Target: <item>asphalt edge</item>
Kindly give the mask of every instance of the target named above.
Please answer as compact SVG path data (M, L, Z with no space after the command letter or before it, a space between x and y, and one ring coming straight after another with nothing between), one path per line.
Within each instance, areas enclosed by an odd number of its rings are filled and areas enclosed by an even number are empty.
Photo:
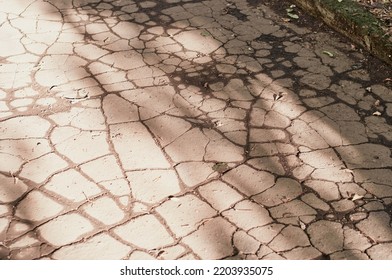
M289 0L306 12L324 21L329 26L350 39L355 43L361 46L375 56L392 66L392 37L385 34L382 29L383 23L357 3L350 0L343 0L339 2L338 0Z

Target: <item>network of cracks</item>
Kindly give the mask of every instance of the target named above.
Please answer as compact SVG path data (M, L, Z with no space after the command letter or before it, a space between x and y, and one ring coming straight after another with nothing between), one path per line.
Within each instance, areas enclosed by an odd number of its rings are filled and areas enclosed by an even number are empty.
M391 142L392 92L386 83L372 81L370 72L362 66L367 57L347 43L322 32L317 33L282 19L263 3L215 0L211 1L49 0L16 0L11 4L0 3L0 232L0 257L4 259L373 259L392 259L392 174Z

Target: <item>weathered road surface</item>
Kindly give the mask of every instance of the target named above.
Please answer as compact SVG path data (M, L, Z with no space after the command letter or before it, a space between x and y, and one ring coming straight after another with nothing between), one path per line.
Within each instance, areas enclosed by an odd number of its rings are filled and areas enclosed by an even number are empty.
M0 258L5 259L315 259L392 259L392 232L391 223L392 201L392 93L385 83L372 81L372 74L363 68L364 55L337 39L284 21L266 6L241 0L228 2L219 0L204 1L52 0L0 0Z

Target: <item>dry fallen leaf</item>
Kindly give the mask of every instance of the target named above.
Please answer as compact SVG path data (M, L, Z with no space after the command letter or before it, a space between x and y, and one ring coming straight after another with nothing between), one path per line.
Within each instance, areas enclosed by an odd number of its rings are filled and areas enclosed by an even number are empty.
M322 53L327 55L332 58L333 56L334 58L334 54L328 51L323 51Z
M355 201L363 198L364 196L356 194L355 193L351 199L353 201Z
M381 112L377 111L372 114L374 116L381 116Z
M296 14L295 14L288 12L287 15L288 16L291 18L295 19L299 19L299 16Z
M291 18L295 19L299 19L299 16L298 15L293 12L295 12L294 10L296 7L296 5L290 5L290 7L286 9L287 15L288 16Z

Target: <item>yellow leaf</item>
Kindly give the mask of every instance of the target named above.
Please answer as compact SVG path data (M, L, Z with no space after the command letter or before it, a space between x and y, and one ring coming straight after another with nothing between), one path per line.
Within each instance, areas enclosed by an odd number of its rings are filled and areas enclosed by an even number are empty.
M377 111L372 114L374 116L381 116L381 112Z

